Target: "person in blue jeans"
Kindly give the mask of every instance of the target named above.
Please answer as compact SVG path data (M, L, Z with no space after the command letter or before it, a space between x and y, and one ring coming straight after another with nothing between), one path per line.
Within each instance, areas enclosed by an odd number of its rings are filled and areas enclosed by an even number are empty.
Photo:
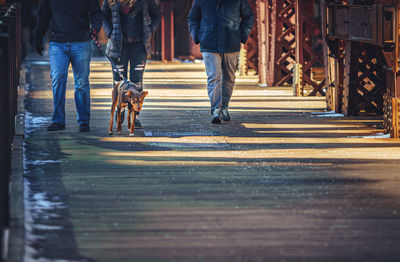
M245 44L252 29L254 20L254 15L250 6L247 0L194 0L193 4L188 16L188 23L190 32L195 43L200 45L200 50L202 53L208 78L207 83L208 94L210 100L212 117L211 122L215 124L221 123L221 118L225 121L230 121L230 116L228 112L229 103L231 98L235 82L235 73L237 68L241 43Z
M91 53L90 38L96 36L101 27L102 21L102 14L98 0L43 0L40 7L36 29L36 38L35 43L37 52L42 56L43 46L43 38L46 31L50 30L50 40L49 51L51 72L50 74L52 82L54 107L52 122L47 129L49 131L65 130L65 100L66 86L68 75L68 68L71 63L74 76L75 84L75 101L77 112L77 119L80 132L88 132L90 120L90 87L89 80Z

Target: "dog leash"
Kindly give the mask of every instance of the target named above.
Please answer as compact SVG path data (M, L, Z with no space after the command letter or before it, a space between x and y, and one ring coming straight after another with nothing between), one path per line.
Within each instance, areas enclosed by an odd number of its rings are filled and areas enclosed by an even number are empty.
M93 40L100 51L109 61L110 62L114 72L118 73L119 76L122 80L123 78L124 83L126 83L128 82L127 78L125 78L123 74L118 69L114 62L112 60L105 52L98 41L94 35L92 38L92 40Z

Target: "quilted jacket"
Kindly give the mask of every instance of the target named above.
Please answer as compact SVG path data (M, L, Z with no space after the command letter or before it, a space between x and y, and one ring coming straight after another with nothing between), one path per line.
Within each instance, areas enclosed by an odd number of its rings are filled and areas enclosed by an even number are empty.
M144 0L145 2L143 5L143 35L142 40L148 54L151 50L151 38L159 23L161 18L159 3L159 0ZM113 31L115 30L117 21L120 25L120 22L115 19L117 10L119 11L119 6L114 11L109 5L109 0L104 0L102 9L103 15L103 27L108 37L112 38ZM120 30L121 33L122 31L120 26L117 30Z

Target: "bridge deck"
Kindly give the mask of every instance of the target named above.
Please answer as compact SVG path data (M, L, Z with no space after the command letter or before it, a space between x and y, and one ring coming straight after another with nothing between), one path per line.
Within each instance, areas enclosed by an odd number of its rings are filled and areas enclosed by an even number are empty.
M71 73L67 95L67 128L64 132L50 133L45 130L52 111L52 100L48 65L35 63L30 64L31 85L27 86L25 120L24 158L25 258L29 261L55 260L76 261L358 261L400 261L400 150L398 140L379 138L382 120L373 118L326 117L324 97L296 98L289 88L260 88L253 77L240 78L231 103L232 122L219 125L211 125L205 86L205 75L202 64L149 64L145 76L145 87L150 93L145 102L141 118L144 128L137 131L137 137L129 137L126 125L121 136L106 136L111 98L111 76L109 64L98 61L92 63L92 110L91 133L78 133L77 129Z

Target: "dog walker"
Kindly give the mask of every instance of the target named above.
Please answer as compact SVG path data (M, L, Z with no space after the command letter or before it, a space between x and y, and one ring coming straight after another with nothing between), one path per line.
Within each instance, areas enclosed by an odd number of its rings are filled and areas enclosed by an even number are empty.
M140 90L137 85L129 81L117 67L113 61L105 52L95 36L93 36L92 39L102 54L103 55L108 59L112 67L113 71L117 73L122 80L123 81L123 85L120 86L120 88L119 92L122 92L129 89L130 86L134 86L135 89L139 91ZM125 108L121 113L121 118L123 123L125 116ZM117 118L117 114L115 117Z

